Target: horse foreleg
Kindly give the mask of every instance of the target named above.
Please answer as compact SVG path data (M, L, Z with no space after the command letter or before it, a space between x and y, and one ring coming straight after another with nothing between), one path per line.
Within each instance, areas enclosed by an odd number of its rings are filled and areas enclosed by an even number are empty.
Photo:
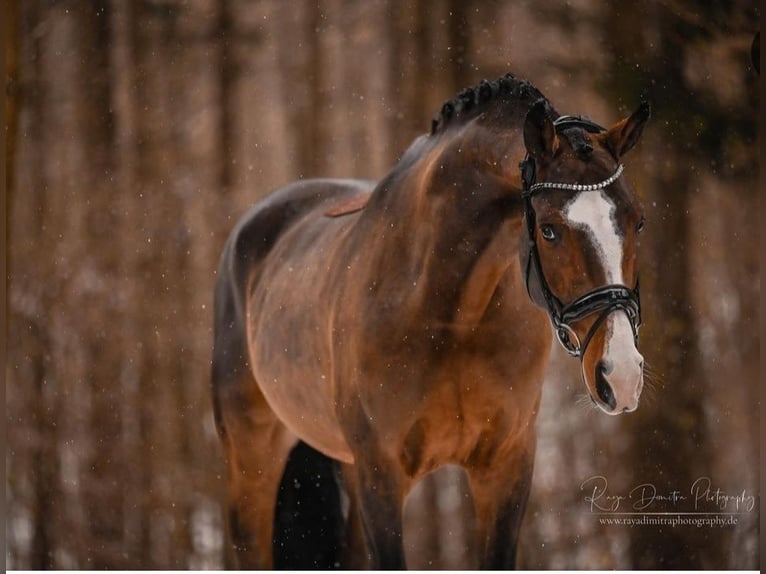
M402 509L405 492L404 486L394 466L379 458L363 460L356 457L358 496L359 507L366 544L370 569L379 570L398 570L406 568L402 535Z
M515 569L517 557L517 546L521 524L529 495L532 477L534 453L534 438L524 448L501 461L497 460L477 468L467 468L476 512L479 555L482 569L501 570Z
M339 466L339 475L338 479L342 482L344 493L347 498L348 505L344 531L344 542L341 554L341 569L354 570L364 570L369 569L369 558L365 546L365 535L359 509L360 505L358 500L359 492L357 485L356 469L353 465L343 464Z

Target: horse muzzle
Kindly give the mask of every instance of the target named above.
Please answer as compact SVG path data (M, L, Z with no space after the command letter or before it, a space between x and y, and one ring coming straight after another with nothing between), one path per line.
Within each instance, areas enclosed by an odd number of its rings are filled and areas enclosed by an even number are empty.
M601 356L593 368L592 379L593 383L591 393L595 403L607 414L614 415L636 411L643 386L643 370L644 360L634 344L633 331L625 314L618 313L609 318L607 334Z

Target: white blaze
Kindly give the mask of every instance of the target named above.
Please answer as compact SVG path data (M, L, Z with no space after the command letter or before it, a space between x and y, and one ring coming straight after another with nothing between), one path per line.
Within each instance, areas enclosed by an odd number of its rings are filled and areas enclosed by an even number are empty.
M623 242L617 226L615 205L603 190L598 190L581 192L564 208L564 214L570 225L585 232L598 255L606 278L606 284L624 284L622 269L623 249ZM625 312L614 312L609 315L606 326L607 331L603 358L613 366L614 371L607 377L613 387L625 385L623 389L614 388L616 395L620 393L631 395L640 391L640 379L636 380L636 372L640 378L640 370L635 371L642 358L635 346L632 328Z
M595 191L580 192L565 208L565 215L571 224L584 230L590 238L601 259L608 284L622 284L622 258L623 254L622 243L614 216L615 206L603 190Z

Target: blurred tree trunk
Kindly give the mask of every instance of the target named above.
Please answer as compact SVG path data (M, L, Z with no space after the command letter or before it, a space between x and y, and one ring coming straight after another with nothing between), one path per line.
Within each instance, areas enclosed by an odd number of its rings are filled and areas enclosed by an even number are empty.
M186 488L179 488L181 482L187 480L183 454L185 441L182 399L188 330L194 328L181 318L189 317L188 255L190 251L190 231L186 223L185 199L196 192L193 175L181 169L179 146L185 136L178 118L185 99L199 87L196 76L183 77L193 46L181 43L182 16L187 7L180 0L155 4L143 3L135 8L133 26L136 69L136 138L141 153L137 156L134 199L140 206L136 213L137 241L140 252L134 276L138 283L137 300L143 302L136 334L143 355L138 380L141 401L152 406L141 411L144 516L142 539L149 564L156 569L186 568L188 548L188 508L184 498Z
M69 80L73 85L73 96L78 102L77 134L72 138L82 146L83 162L77 169L77 203L85 207L80 231L83 235L81 260L86 270L94 274L92 287L80 284L73 295L85 311L82 317L91 336L82 333L82 390L74 395L89 406L85 409L77 403L71 408L85 411L78 441L91 447L83 466L88 472L81 479L86 494L83 498L85 517L88 527L87 561L82 564L96 569L125 568L128 564L118 551L123 547L125 502L122 480L129 460L122 450L122 393L117 383L120 379L123 350L114 343L113 326L122 323L123 310L114 296L120 292L119 263L121 250L106 248L121 217L115 208L117 187L106 182L115 181L113 93L111 2L99 0L74 8L74 31L77 36L77 76ZM94 296L105 304L94 307L87 305L87 299Z
M390 108L388 164L393 166L416 137L430 130L430 118L436 111L434 100L445 94L434 94L433 85L436 80L433 62L432 37L433 30L432 3L425 0L406 2L399 0L389 0L386 20L388 27L385 31L388 53L387 88L390 93L387 97Z
M471 85L471 81L473 65L473 55L471 51L471 24L470 19L471 6L463 0L448 0L447 4L448 10L448 37L447 58L450 64L450 72L452 84L455 91Z
M51 231L41 233L38 244L16 240L28 228L42 230L55 224L49 213L37 207L46 204L48 186L52 183L41 166L36 150L45 148L49 132L45 125L49 100L45 88L45 72L41 62L44 46L40 38L33 38L31 33L44 14L44 8L35 3L24 3L20 14L23 61L19 87L24 109L20 129L25 135L18 149L17 161L21 166L17 180L26 193L21 195L16 188L10 192L9 235L9 277L19 291L13 291L9 332L18 334L9 338L9 352L16 359L9 381L9 407L22 406L21 411L15 411L17 425L10 427L9 450L14 455L9 466L11 484L18 484L16 505L24 510L22 515L31 529L31 539L28 548L19 547L17 567L36 569L55 568L54 549L56 545L58 491L55 486L59 483L57 421L59 413L55 375L52 365L52 348L46 320L50 313L55 278L46 267L32 262L53 247ZM34 162L39 169L28 170L28 162Z
M300 179L321 175L323 160L327 153L327 142L323 139L321 125L330 110L324 106L322 84L323 80L324 48L320 34L323 24L323 2L306 1L301 4L302 10L295 10L295 4L281 3L276 6L269 5L279 29L291 32L275 34L276 54L282 73L274 81L282 84L282 95L286 105L285 113L288 119L290 147L294 150L290 155L292 169ZM268 190L259 190L262 194Z
M323 84L325 79L324 74L324 53L321 39L324 31L324 22L326 18L323 2L316 0L310 0L305 7L306 13L305 31L301 34L308 46L306 67L304 73L304 79L308 88L308 94L307 120L299 134L301 145L300 158L301 174L305 177L316 177L323 174L321 169L326 168L326 149L327 141L324 135L324 120L327 110L324 94Z
M58 496L60 492L56 485L59 479L59 467L56 463L58 443L54 421L58 418L59 410L55 394L49 383L44 354L49 347L45 335L37 328L33 328L32 348L38 351L29 357L32 364L32 379L34 386L33 408L31 421L37 426L35 433L37 440L30 463L31 469L36 469L33 476L34 498L32 502L33 534L29 563L29 568L43 570L54 569L56 565L54 554L57 529L53 516L57 511Z
M687 214L691 179L681 164L673 167L666 164L661 173L656 173L650 185L656 192L651 203L661 207L647 210L647 219L652 222L647 235L643 269L648 269L642 276L642 286L659 296L649 302L643 302L645 326L642 330L642 339L647 347L644 353L648 367L661 378L658 399L634 419L633 431L634 450L633 461L636 484L650 482L662 492L688 489L709 461L703 407L704 388L698 373L694 318L688 305L691 295L689 256L686 248L690 234ZM700 543L708 530L667 526L631 529L631 552L635 568L702 568L709 557L702 554L712 552ZM661 155L676 153L672 148L665 148Z
M3 307L0 311L0 321L4 330L2 338L3 348L0 354L4 370L2 378L4 391L8 377L8 291L8 251L7 247L8 235L8 217L11 212L11 201L10 196L13 185L15 149L18 124L18 73L19 29L18 8L16 0L9 0L0 7L0 13L4 19L2 35L6 42L3 63L5 75L4 87L5 93L4 126L6 130L2 148L5 160L3 174L5 178L3 219L1 228L6 249L3 253L1 266L3 275L2 292ZM6 563L16 564L13 545L8 541L11 522L11 506L8 494L7 486L3 507L5 516L6 537L4 537L6 552ZM9 444L9 436L6 423L0 433L0 438L7 448ZM12 476L9 458L6 453L5 463L6 477L6 485ZM8 420L8 398L6 390L6 420Z
M720 7L703 7L690 1L670 4L659 1L646 5L610 4L605 27L609 32L609 42L616 50L608 76L609 90L617 95L620 102L636 102L641 88L647 89L655 106L655 117L647 131L658 135L646 137L642 149L651 176L644 201L649 224L645 239L642 287L657 296L644 303L645 323L641 333L648 364L662 381L656 402L641 410L633 420L634 474L638 482L653 482L662 493L677 490L687 493L695 479L711 471L715 455L704 407L712 391L704 374L698 343L699 314L693 310L697 287L693 279L691 263L694 245L690 212L694 195L700 185L694 164L724 155L719 147L726 130L736 130L741 119L689 85L687 51L690 47L714 43L717 37L707 28L708 22L721 21ZM724 551L729 533L709 528L657 527L631 529L631 552L634 568L718 568L726 565ZM683 113L672 104L685 101Z
M137 114L135 96L138 73L135 64L135 9L132 3L114 3L110 11L112 40L111 67L114 145L114 156L119 158L114 171L115 190L114 209L121 215L115 230L122 243L116 274L124 280L119 291L125 302L125 310L115 342L122 351L122 360L118 377L114 382L121 396L120 413L121 423L120 450L126 463L120 477L124 496L122 529L124 538L123 550L130 568L143 569L151 568L148 553L148 514L142 499L146 473L142 399L139 386L139 376L144 355L139 314L131 311L128 306L139 300L139 281L128 279L140 277L139 252L144 236L138 223L144 214L136 192L138 142L136 136Z
M5 61L6 74L5 85L5 118L6 124L5 145L6 209L10 207L10 194L14 184L14 170L15 148L17 141L18 115L18 95L19 91L18 78L19 24L18 0L6 0L3 15L5 19L5 36L6 40Z
M229 193L233 184L232 164L231 159L234 153L233 142L236 118L234 113L236 109L233 98L234 86L239 69L233 44L237 41L232 0L218 0L218 23L216 34L219 46L219 90L220 117L219 134L220 142L219 147L221 155L220 174L221 193L225 194Z

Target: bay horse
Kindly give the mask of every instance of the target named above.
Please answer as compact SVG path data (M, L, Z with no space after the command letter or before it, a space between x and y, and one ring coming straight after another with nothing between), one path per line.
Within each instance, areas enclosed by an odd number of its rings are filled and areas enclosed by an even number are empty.
M636 347L640 313L636 248L643 221L642 209L624 177L621 159L638 142L651 110L645 102L631 115L606 129L582 117L560 116L536 87L510 74L465 90L442 106L429 134L419 137L381 181L319 179L296 182L260 200L235 226L222 252L215 293L212 386L216 421L228 463L231 533L241 567L272 568L276 494L289 453L300 441L341 465L352 486L351 507L358 515L369 566L380 569L405 568L401 520L405 497L419 478L445 464L459 465L467 472L475 510L481 568L513 569L520 526L529 493L535 452L535 422L551 346L555 339L581 361L582 376L593 404L610 415L636 410L643 383L643 359Z

